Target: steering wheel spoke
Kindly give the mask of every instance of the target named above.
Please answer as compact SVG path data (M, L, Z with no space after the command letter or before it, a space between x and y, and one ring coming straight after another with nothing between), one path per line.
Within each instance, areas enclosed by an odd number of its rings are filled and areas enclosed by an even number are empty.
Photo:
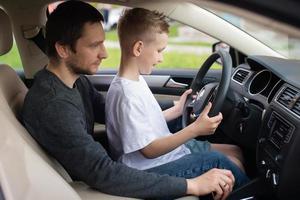
M185 106L188 108L193 108L195 103L195 100L193 100Z

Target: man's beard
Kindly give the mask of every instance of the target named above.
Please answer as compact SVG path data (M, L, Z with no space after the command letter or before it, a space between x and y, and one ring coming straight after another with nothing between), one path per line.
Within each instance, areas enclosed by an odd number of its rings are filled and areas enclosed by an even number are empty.
M72 61L67 61L66 64L67 68L73 73L77 75L83 74L86 75L92 75L92 73L88 70L82 68L75 62L77 61L73 62L74 60Z

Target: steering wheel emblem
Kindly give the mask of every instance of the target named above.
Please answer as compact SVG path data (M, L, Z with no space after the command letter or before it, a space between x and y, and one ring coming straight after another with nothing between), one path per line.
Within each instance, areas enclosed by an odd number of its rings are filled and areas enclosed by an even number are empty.
M197 101L203 96L205 92L205 88L203 87L198 94L196 98Z

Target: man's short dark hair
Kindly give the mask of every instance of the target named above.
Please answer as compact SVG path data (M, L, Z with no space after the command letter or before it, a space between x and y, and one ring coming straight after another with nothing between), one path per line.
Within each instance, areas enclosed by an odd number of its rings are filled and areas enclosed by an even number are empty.
M46 50L48 57L51 57L57 59L57 53L55 47L55 43L57 42L63 45L69 45L72 51L75 52L75 46L77 41L82 35L83 28L86 22L93 23L99 23L103 22L103 17L99 11L91 5L87 3L80 1L73 0L67 1L58 5L56 9L49 15L48 20L46 24Z

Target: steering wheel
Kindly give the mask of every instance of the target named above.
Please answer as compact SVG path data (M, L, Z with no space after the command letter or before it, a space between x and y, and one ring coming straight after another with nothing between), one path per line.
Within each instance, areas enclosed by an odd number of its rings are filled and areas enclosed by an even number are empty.
M224 51L217 51L210 55L201 67L198 72L192 83L190 88L193 90L191 95L188 96L185 104L182 116L182 127L186 127L189 123L197 118L200 114L209 101L212 102L212 107L208 115L210 117L217 115L220 111L226 96L230 83L231 72L232 66L232 61L231 57L229 53ZM223 66L222 70L222 74L221 78L220 83L216 82L206 84L205 86L201 88L203 80L209 69L212 65L220 57ZM197 95L195 99L192 98L193 95Z

